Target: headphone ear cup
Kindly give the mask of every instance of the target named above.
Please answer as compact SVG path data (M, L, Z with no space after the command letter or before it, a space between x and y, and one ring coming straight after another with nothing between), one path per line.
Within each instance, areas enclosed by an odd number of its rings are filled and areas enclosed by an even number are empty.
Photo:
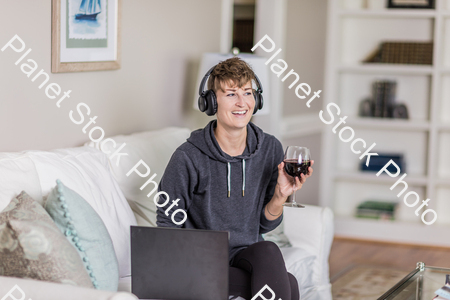
M208 116L214 116L217 111L217 103L216 96L213 90L208 90L205 92L205 96L204 96L206 104L206 109L205 111Z
M262 94L258 91L253 91L253 95L255 100L255 105L253 113L254 115L258 110L262 109L263 103L263 98Z
M201 112L205 112L205 111L207 108L207 103L203 93L201 93L203 94L199 96L198 101L198 107Z
M260 111L263 107L264 102L262 93L259 93L259 99L260 97L259 102L260 100L259 105L259 109Z

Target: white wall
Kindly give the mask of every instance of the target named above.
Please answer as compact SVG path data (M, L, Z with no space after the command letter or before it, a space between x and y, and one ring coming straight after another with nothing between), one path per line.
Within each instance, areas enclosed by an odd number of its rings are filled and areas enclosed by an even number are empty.
M32 82L14 63L21 55L8 49L0 53L0 151L16 151L32 149L44 150L81 145L89 138L81 132L81 125L76 125L70 121L68 113L81 101L91 106L91 116L98 115L97 124L104 129L107 136L160 128L172 125L196 127L204 125L206 119L201 113L192 110L192 96L197 74L197 64L203 52L220 51L220 0L141 0L123 0L122 15L122 66L120 70L77 73L65 73L51 74L51 1L14 0L4 4L0 17L0 49L17 33L32 50L27 57L35 60L42 69L50 74L50 82L58 83L64 91L72 89L71 98L64 101L61 108L57 108L54 101L47 98L43 90L38 89L38 81Z
M322 90L322 94L327 92L323 90L324 84L325 50L326 32L327 0L287 0L287 19L285 59L289 66L286 75L289 70L294 69L300 76L300 82L305 82L309 84L313 91ZM295 96L294 86L290 91L288 87L292 82L291 78L285 80L284 89L284 114L289 115L306 114L319 112L322 107L322 98L315 99L312 103L310 108L306 108L305 101L300 99Z
M326 31L327 0L287 0L286 30L285 43L285 59L289 67L285 74L293 68L300 76L300 82L304 82L308 83L313 91L322 90L322 93L327 93L324 89L324 75ZM295 138L285 138L282 140L284 148L290 145L307 146L311 151L311 156L315 160L313 176L309 178L301 190L297 192L296 196L299 203L319 205L319 194L321 177L321 136L319 132L318 134L310 134ZM322 108L322 98L316 98L312 103L310 108L306 108L305 101L295 96L294 86L291 90L287 87L293 82L288 79L283 83L283 92L284 96L283 107L283 116L298 116L312 114L318 118L318 113Z

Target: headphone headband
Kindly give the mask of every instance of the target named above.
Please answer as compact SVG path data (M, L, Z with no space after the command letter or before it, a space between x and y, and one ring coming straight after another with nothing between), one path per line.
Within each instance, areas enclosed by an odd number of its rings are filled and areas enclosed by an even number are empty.
M199 96L201 96L204 91L204 87L208 78L213 71L217 65L216 65L209 69L209 70L205 75L202 80L199 89ZM262 84L256 74L256 73L253 72L256 83L258 90L258 91L261 95L263 92Z
M209 69L209 70L205 75L203 78L199 87L199 95L203 95L202 94L204 90L204 86L208 78L214 69L215 69L216 65Z

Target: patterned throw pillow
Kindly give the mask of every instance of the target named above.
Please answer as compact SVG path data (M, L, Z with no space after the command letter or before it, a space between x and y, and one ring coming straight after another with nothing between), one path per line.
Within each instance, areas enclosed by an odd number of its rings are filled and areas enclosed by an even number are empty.
M13 199L6 209L0 213L0 276L6 276L35 279L93 288L89 277L77 252L61 233L42 206L36 202L23 191L20 195Z
M25 219L31 221L51 221L51 219L40 204L32 198L23 190L16 198L12 199L8 206L0 213L0 224L3 224L12 219L17 220Z
M52 218L60 230L74 246L85 263L86 268L92 280L94 287L101 290L117 291L119 278L119 267L112 241L105 225L100 217L86 200L77 193L67 187L59 180L57 180L57 185L50 193L44 205L44 207Z

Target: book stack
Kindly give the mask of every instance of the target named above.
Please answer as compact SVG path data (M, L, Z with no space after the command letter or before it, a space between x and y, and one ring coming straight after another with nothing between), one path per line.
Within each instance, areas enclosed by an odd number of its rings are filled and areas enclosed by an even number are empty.
M358 205L356 212L356 217L361 218L373 219L388 220L395 220L395 211L397 206L397 202L391 202L371 200L369 201L365 201Z
M431 65L433 56L433 42L383 42L376 51L369 56L364 62L373 63L380 63L403 64L422 64Z
M403 154L399 153L400 154L387 154L379 153L379 155L371 158L369 166L366 166L366 161L361 161L360 166L360 171L377 172L379 171L391 160L398 165L402 172L406 172L406 166ZM395 166L391 164L387 169L390 173L395 174L397 170Z
M448 273L446 276L446 282L444 286L436 291L435 294L438 295L434 298L432 299L439 300L450 300L450 276Z
M372 106L373 116L383 118L392 118L392 108L394 107L396 94L396 87L397 83L394 81L383 80L378 80L373 83L373 91Z
M362 100L360 104L359 111L359 116L364 117L391 118L409 119L408 110L406 105L402 103L396 103L396 89L397 85L396 81L386 80L376 80L372 85L372 97Z

